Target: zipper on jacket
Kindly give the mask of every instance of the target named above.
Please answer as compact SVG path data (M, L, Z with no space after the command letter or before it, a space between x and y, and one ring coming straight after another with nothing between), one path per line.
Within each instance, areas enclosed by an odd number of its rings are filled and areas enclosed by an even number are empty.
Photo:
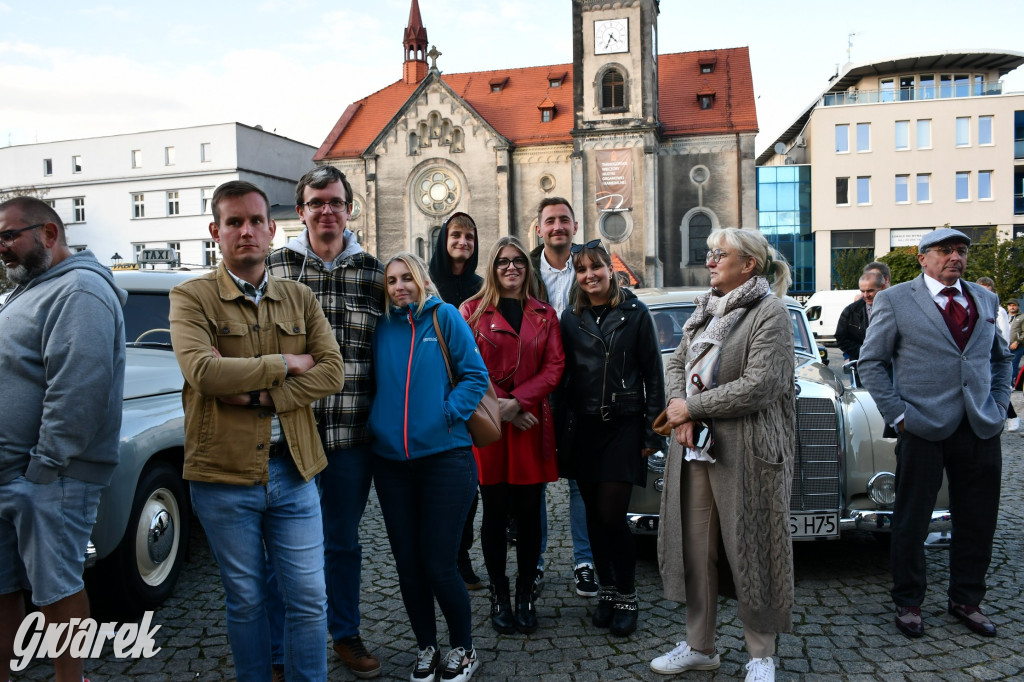
M409 390L411 379L411 366L415 344L415 323L410 309L408 315L412 333L411 336L405 393L404 408L403 431L403 437L406 459L410 459L408 444L408 416Z

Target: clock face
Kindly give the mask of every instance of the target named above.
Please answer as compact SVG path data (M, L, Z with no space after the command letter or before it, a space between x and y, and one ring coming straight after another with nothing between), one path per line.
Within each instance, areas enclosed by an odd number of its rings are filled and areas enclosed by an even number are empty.
M628 52L628 18L617 18L619 19L600 20L594 22L595 40L594 52L596 55Z

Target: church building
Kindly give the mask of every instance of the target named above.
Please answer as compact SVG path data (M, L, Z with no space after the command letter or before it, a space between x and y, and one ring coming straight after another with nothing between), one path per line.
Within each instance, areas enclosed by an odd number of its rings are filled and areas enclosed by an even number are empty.
M428 259L444 219L456 210L470 214L478 226L482 253L501 235L518 235L530 249L538 243L535 229L537 204L545 197L562 196L571 200L580 228L578 243L600 237L636 286L706 285L705 239L712 228L724 225L756 229L754 143L757 125L748 48L658 54L658 0L572 0L573 63L451 74L440 71L440 51L429 45L418 0L413 0L405 32L401 79L347 107L313 158L317 163L337 166L352 182L354 206L350 225L368 250L382 257L408 249Z

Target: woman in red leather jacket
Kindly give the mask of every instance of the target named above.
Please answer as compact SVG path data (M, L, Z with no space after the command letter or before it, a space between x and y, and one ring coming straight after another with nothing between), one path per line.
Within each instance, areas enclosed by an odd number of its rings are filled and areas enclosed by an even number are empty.
M526 248L514 237L499 238L487 258L482 291L462 305L461 312L471 327L500 402L503 425L502 439L492 445L474 449L478 465L483 509L481 540L485 565L491 584L491 624L499 633L532 632L538 628L532 593L540 550L541 529L540 514L543 484L558 479L553 422L548 397L561 380L564 358L558 319L553 307L537 299L532 267ZM506 520L511 514L518 522L517 557L518 571L514 614L511 605L509 580L506 574L507 547L505 534Z

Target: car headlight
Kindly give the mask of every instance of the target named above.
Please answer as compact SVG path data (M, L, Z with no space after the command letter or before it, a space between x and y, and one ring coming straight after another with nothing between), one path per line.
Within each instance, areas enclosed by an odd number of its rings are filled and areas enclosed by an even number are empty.
M871 477L867 485L867 491L870 498L877 504L885 506L889 506L893 505L895 498L895 477L893 473L887 472L880 472Z
M660 474L660 473L664 472L666 464L666 456L664 450L660 450L648 456L647 463L649 470Z

